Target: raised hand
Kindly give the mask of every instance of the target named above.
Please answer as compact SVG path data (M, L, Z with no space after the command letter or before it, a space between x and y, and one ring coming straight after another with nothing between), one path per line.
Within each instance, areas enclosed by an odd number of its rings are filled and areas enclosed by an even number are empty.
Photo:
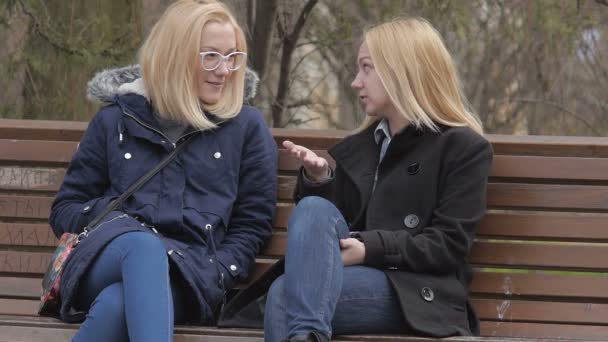
M283 146L287 149L289 153L302 162L303 167L306 171L306 175L313 181L320 181L326 179L329 173L329 164L326 159L317 155L309 149L303 146L297 145L290 141L287 140L283 142Z

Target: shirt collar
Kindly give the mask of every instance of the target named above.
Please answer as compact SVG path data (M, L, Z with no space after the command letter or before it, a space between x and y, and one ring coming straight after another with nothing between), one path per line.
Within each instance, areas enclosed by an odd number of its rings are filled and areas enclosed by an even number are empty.
M375 141L377 144L381 144L383 140L383 139L388 137L390 140L390 133L389 129L388 122L386 119L382 119L376 128L374 132L374 137Z

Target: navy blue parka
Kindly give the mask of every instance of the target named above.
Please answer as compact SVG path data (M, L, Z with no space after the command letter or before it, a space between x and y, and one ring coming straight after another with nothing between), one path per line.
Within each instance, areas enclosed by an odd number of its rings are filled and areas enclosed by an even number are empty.
M189 324L209 324L213 322L213 312L229 288L246 278L255 261L255 257L271 235L273 218L276 206L277 152L276 145L260 113L252 107L244 106L237 117L218 124L219 128L204 132L190 128L176 141L171 141L160 129L140 80L133 81L134 86L117 88L126 76L123 69L116 69L110 77L97 75L96 82L119 82L108 87L95 85L107 93L102 97L110 104L98 112L91 121L68 168L62 185L52 206L50 222L56 237L66 232L78 233L112 201L149 170L153 168L179 144L187 138L193 138L178 156L125 202L120 209L107 215L98 228L83 239L67 261L62 277L60 317L66 322L83 321L85 312L74 300L80 280L102 249L118 235L133 231L153 232L161 238L169 255L170 267L175 269L190 307Z

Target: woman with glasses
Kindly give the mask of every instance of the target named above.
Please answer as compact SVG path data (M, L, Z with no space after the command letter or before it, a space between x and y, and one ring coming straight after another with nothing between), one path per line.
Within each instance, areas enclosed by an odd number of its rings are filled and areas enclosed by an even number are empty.
M328 161L307 148L285 141L283 146L304 164L299 176L295 197L298 203L289 220L285 274L275 280L268 294L265 310L265 341L328 341L333 334L396 333L439 337L479 334L478 322L467 299L471 270L465 259L473 243L477 227L485 211L486 184L492 158L492 147L482 135L482 127L475 115L468 110L452 60L438 33L427 21L420 19L400 19L375 26L366 32L357 59L358 72L351 86L358 95L367 117L359 130L329 150L336 163L335 169L330 168Z
M174 323L208 325L214 323L214 314L220 310L226 291L246 278L258 252L270 236L276 201L276 145L260 113L242 102L254 95L256 76L246 69L246 44L243 32L226 6L214 1L179 0L170 6L152 29L139 52L139 68L130 67L101 72L89 84L89 97L108 103L92 119L67 171L61 188L52 206L50 222L56 236L66 232L78 233L132 184L181 144L186 144L176 157L116 210L107 215L95 230L82 240L69 257L62 276L60 317L67 322L83 322L73 341L172 341Z

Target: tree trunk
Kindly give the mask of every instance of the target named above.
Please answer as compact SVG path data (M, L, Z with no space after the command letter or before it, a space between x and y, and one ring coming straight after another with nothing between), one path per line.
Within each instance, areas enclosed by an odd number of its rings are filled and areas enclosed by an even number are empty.
M23 50L29 34L30 20L23 12L17 3L11 11L6 6L0 6L0 13L5 13L8 26L0 26L0 41L4 42L4 48L0 50L0 89L4 89L0 94L0 117L22 118L23 114L23 110L24 98L23 94L25 81L25 66L21 59Z
M256 71L262 80L264 79L271 50L273 34L274 30L278 5L278 0L264 0L260 1L250 0L253 5L248 8L256 13L248 13L249 22L249 28L252 33L249 37L248 45L249 51L249 56L252 68Z

